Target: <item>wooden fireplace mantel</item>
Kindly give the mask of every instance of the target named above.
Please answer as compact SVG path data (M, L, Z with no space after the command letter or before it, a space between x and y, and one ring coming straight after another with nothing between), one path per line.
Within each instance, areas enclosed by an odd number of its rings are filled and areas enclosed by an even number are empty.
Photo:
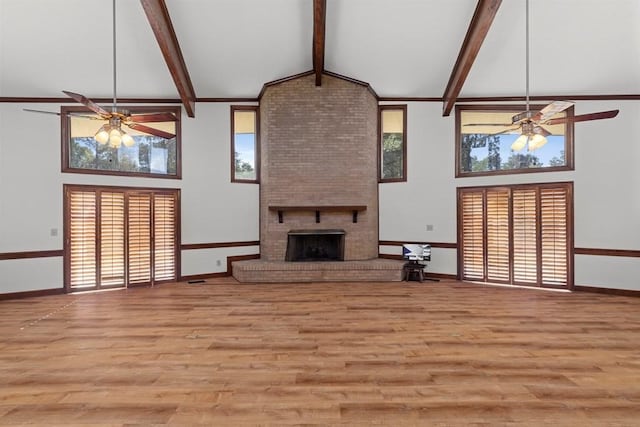
M285 205L281 206L269 206L269 211L277 211L278 215L278 223L284 223L284 212L315 212L316 216L316 223L320 223L320 212L352 212L352 222L357 224L358 213L367 209L367 205L315 205L317 206L309 205Z

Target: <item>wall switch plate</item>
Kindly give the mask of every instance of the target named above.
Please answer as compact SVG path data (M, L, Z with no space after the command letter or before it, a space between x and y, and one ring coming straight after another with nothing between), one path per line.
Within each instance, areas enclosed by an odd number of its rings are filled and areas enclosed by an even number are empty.
M221 260L217 260L216 263L217 266L221 266Z
M434 227L432 224L427 224L426 227L426 231L433 231Z

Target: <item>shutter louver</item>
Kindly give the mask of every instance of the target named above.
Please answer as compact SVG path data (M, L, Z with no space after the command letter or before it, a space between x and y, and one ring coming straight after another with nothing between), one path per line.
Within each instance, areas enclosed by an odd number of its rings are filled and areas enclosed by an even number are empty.
M97 233L96 228L96 191L73 191L68 193L69 231L69 263L70 267L69 286L76 289L96 286L97 281L96 248Z
M125 240L124 217L124 194L121 192L100 192L100 285L108 287L113 286L124 286L125 282Z
M128 270L130 284L137 284L150 283L151 279L151 194L130 194L128 198Z
M528 284L537 283L537 223L536 219L537 215L536 200L537 193L536 189L528 189L524 190L513 190L513 281Z
M567 261L568 257L567 220L567 192L565 188L542 188L540 191L541 223L541 251L542 261L541 265L542 281L543 284L559 286L567 285Z
M154 194L154 279L157 281L176 279L176 261L175 257L176 245L176 200L173 194Z
M494 282L500 282L509 283L510 279L510 264L509 259L510 255L509 230L509 190L487 191L487 249L487 279Z
M462 254L463 262L462 275L463 280L484 280L484 226L483 203L483 192L463 192L461 196L462 210Z

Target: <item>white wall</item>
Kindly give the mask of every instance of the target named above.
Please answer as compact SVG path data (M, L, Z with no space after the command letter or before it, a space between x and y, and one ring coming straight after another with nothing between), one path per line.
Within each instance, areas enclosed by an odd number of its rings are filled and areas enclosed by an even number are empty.
M409 103L407 111L407 182L397 183L379 184L380 215L380 240L456 243L456 188L454 164L455 147L454 142L454 116L442 117L442 103ZM449 274L456 274L456 249L433 248L431 261L428 267L429 272ZM401 254L401 248L380 247L381 253ZM432 226L432 231L427 231L427 225Z
M181 189L182 243L211 243L258 240L258 184L230 184L230 104L197 104L195 118L182 117L182 179L157 179L61 173L60 148L60 121L58 117L23 112L23 108L59 111L59 105L0 103L0 217L0 253L30 251L59 250L63 248L63 184L77 184L177 188ZM63 287L62 256L43 259L10 260L0 261L0 294ZM191 250L182 252L182 275L203 274L226 270L226 255L257 253L255 247L216 249L214 257L207 255L212 250ZM221 260L222 269L217 266L216 260ZM52 236L52 229L57 230L57 236Z
M620 108L619 116L610 120L575 123L575 171L480 177L455 178L454 162L455 146L454 136L455 116L441 117L441 103L409 103L407 136L408 150L408 182L380 184L380 239L452 243L456 243L456 187L566 181L574 181L574 233L575 247L586 248L640 250L640 121L640 103L636 101L577 102L574 114L580 114ZM640 290L640 258L575 255L575 284L620 289ZM448 274L456 274L455 249L441 249L433 254L429 271ZM381 253L399 253L398 247L382 247ZM426 224L433 225L433 231L426 231ZM447 258L439 261L441 255Z
M466 186L565 181L574 181L575 223L575 247L640 250L640 149L640 103L636 101L578 102L576 114L619 108L621 113L615 119L575 124L575 171L455 179L454 166L454 117L441 117L441 103L408 103L408 182L380 184L379 188L380 210L380 240L456 243L456 186ZM258 185L230 183L229 103L196 104L196 119L182 117L183 180L64 174L60 172L60 125L58 117L25 113L22 107L58 111L59 105L0 103L0 253L63 249L62 184L85 184L180 188L182 199L182 244L259 240ZM620 289L640 290L640 258L575 255L575 284ZM62 287L62 256L53 258L0 261L0 294ZM191 275L225 271L226 256L256 253L257 247L182 251L182 275ZM434 248L429 271L447 274L456 274L456 249ZM381 247L381 253L398 253L398 247ZM51 236L51 229L57 229L59 235ZM427 225L433 225L433 231L426 231Z
M230 183L230 104L196 104L196 118L182 118L182 130L183 176L182 181L182 243L196 243L242 241L254 241L259 239L258 218L258 204L259 184ZM190 271L184 271L183 274L198 274Z
M620 108L620 114L614 119L588 123L576 124L576 162L574 195L575 207L575 247L640 250L640 102L611 102L592 102L580 104L575 113L583 113ZM629 258L576 255L575 284L621 289L640 290L640 258Z

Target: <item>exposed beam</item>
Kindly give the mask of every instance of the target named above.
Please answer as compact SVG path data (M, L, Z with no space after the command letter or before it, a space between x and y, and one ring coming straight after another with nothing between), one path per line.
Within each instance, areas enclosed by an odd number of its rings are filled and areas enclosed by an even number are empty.
M147 16L147 18L156 38L179 94L181 100L189 117L195 117L195 102L196 96L180 47L164 0L141 0L141 3Z
M326 5L326 0L314 0L314 21L313 44L313 66L315 74L315 86L321 86L322 78L322 74L324 70L325 40Z
M449 116L482 44L489 30L500 5L503 0L478 0L474 14L469 26L463 43L443 96L443 116Z

